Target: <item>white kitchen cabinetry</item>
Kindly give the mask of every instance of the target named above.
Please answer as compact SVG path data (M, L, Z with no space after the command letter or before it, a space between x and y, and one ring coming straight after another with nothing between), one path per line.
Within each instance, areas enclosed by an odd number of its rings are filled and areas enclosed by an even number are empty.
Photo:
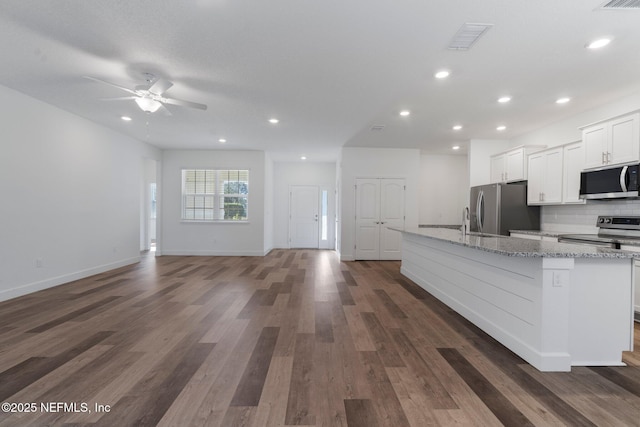
M640 321L640 260L635 258L634 263L634 286L635 290L634 295L634 306L635 318L639 320L636 321ZM640 252L640 246L630 245L621 245L619 249L632 252Z
M501 153L499 153L491 157L490 170L490 175L491 183L520 181L527 179L527 155L538 150L545 148L544 146L523 146Z
M562 204L563 184L562 186L563 170L563 147L557 147L529 155L528 160L528 180L527 203L531 205Z
M582 133L584 148L585 168L594 168L636 161L640 160L640 113L634 111L634 113L586 126L582 129Z
M587 200L579 198L580 182L580 174L584 167L584 146L582 142L576 142L564 146L563 157L563 185L562 204L584 204Z

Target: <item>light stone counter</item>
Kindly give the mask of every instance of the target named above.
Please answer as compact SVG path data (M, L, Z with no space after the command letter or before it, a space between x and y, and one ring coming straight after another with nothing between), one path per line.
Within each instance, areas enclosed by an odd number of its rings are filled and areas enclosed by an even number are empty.
M523 239L506 236L479 235L478 233L470 233L465 236L458 230L443 228L395 228L391 229L409 234L447 242L456 245L464 246L508 256L519 257L571 258L629 258L640 257L640 253L632 253L609 248L595 247L591 246Z

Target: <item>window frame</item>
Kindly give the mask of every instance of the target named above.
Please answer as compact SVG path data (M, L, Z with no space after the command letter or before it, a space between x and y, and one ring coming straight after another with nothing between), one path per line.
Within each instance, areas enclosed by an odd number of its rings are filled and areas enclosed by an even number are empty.
M249 223L250 169L192 168L182 167L181 172L181 204L180 221L188 223ZM236 219L225 217L225 198L245 199L244 206L244 217ZM246 183L246 193L225 193L225 186L230 182L239 182ZM187 188L187 175L191 173L195 176L200 172L204 172L203 179L194 181L192 185L194 192ZM237 174L238 179L234 181L229 181L229 174ZM213 180L208 179L209 174L213 174ZM241 175L246 176L246 180L240 180ZM212 192L208 187L213 187ZM210 210L210 216L206 212ZM199 192L195 190L205 190ZM188 201L190 196L192 200Z

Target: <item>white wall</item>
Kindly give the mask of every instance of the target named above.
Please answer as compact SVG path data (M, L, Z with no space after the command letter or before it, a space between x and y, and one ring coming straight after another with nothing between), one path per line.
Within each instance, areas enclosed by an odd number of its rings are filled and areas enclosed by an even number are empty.
M265 254L265 153L261 151L188 150L167 150L163 152L162 177L162 211L161 226L162 232L161 255L228 255L261 256ZM249 183L249 220L245 222L186 222L181 220L181 170L186 168L235 169L246 169L250 170Z
M148 145L7 88L0 86L0 103L2 153L0 159L0 301L139 261L140 239L140 183L143 178L143 158L159 158L161 152Z
M468 163L467 156L455 155L445 155L421 154L420 159L419 209L419 224L442 225L446 224L453 225L461 224L462 210L469 202L469 190Z
M582 138L580 127L621 115L640 109L640 91L632 94L626 97L615 101L570 117L521 136L510 141L510 146L513 147L523 145L546 145L549 147L560 145L579 140Z
M318 186L320 191L327 189L329 198L328 202L328 241L320 243L323 249L335 249L335 195L336 167L335 163L307 162L277 162L274 167L274 245L278 248L289 248L289 193L291 185L303 185Z
M507 150L510 146L509 141L503 140L471 140L469 146L468 153L469 187L486 184L490 184L490 156Z
M338 249L342 260L354 260L355 226L355 195L354 188L356 178L371 178L375 177L388 178L402 178L406 179L405 210L406 216L405 227L418 227L420 171L420 151L415 149L359 148L343 148L341 152L340 169L339 175L341 182L340 188L341 198L341 205L339 213L340 231L340 245Z

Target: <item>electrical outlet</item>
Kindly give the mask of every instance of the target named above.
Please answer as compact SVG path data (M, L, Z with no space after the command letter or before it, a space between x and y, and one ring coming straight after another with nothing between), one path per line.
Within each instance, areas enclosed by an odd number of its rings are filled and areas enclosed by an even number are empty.
M555 287L562 287L562 276L560 272L558 272L554 271L553 273L552 271L552 286Z

